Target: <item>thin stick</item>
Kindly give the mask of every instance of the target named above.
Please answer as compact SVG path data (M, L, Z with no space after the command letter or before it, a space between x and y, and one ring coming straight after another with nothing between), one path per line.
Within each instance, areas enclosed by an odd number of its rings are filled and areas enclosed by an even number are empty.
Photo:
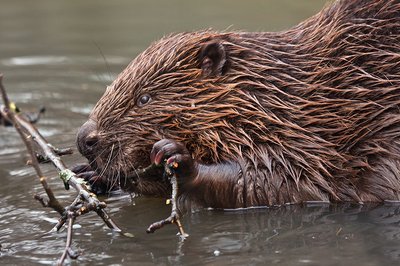
M75 209L74 208L81 202L81 199L78 197L76 197L73 202L72 202L70 206L67 207L65 212L62 214L57 223L53 228L51 231L59 231L62 227L67 221L68 217L68 212Z
M10 107L10 102L8 97L6 93L6 91L3 85L3 75L4 74L0 73L0 85L1 93L4 105L9 109Z
M19 120L24 121L18 115L10 111L10 105L9 107L10 102L2 82L3 76L0 72L0 87L2 98L3 96L3 101L6 107L6 113L9 119L13 122L14 126L21 137L30 155L31 159L31 165L35 170L40 182L46 193L49 199L46 205L52 208L60 214L62 215L65 210L56 198L54 194L48 185L47 181L40 168L32 143L32 139L25 135L19 123L14 122Z
M66 178L65 183L74 188L83 199L87 202L89 206L93 206L93 209L96 209L96 213L100 216L109 228L117 232L123 232L115 223L110 221L111 219L103 208L105 207L105 203L100 202L94 194L89 192L82 186L82 182L76 176L73 172L68 169L58 155L54 152L54 148L50 145L30 122L27 121L17 114L8 111L7 113L13 122L14 126L17 128L18 132L22 132L21 127L28 132L32 140L37 143L42 150L48 160L50 160L60 173L66 173ZM32 165L38 172L40 169L37 162L36 155L32 156L31 152L32 161ZM8 101L9 102L0 76L0 87L3 97L5 97L4 102ZM26 142L26 136L22 133L20 133L21 137L27 146L28 147L32 146ZM38 176L43 177L43 175L39 171ZM40 178L41 182L46 179ZM45 191L48 186L45 181L46 186ZM33 148L27 148L31 151ZM50 195L49 198L51 202Z
M68 211L68 226L67 237L66 246L62 255L57 263L57 265L63 265L64 262L67 257L67 256L74 257L75 257L76 254L71 250L73 227L73 226L75 219L74 213L70 211Z
M180 221L180 217L177 208L177 203L178 187L176 175L173 169L170 169L174 166L165 165L165 172L172 186L171 201L172 206L171 208L171 212L170 216L163 220L154 223L150 225L146 231L148 233L153 233L167 224L171 224L175 223L177 225L180 235L184 238L186 238L189 234L185 233L182 225Z
M7 109L11 109L17 113L19 113L19 108L14 105L13 107L11 101L7 107L1 104L0 105L0 123L4 126L13 126L12 121L8 118L6 113ZM43 107L36 113L21 113L22 116L27 120L33 124L37 122L45 111L45 107Z
M9 109L4 106L0 104L0 124L4 126L8 126L12 125L12 123L8 118L7 120L6 110Z
M66 151L61 152L48 143L34 126L22 116L11 111L10 108L10 102L2 82L3 76L0 72L0 88L3 101L6 107L2 111L2 115L12 123L21 137L29 152L31 159L31 165L35 170L39 178L41 183L49 198L49 202L46 204L43 198L39 196L35 196L42 204L51 207L61 214L59 221L55 227L57 231L68 221L68 230L66 247L58 263L62 264L68 255L71 258L75 258L78 256L71 250L73 224L76 218L81 215L94 210L102 219L107 226L114 231L126 236L132 236L131 234L125 233L117 226L104 209L107 204L98 200L95 194L88 192L85 183L81 181L74 173L65 166L64 162L58 156ZM43 158L52 162L59 172L59 176L63 180L66 190L71 186L79 193L71 205L66 209L62 207L55 197L52 191L48 185L44 177L40 168L38 159L33 146L33 141L39 146L44 154Z

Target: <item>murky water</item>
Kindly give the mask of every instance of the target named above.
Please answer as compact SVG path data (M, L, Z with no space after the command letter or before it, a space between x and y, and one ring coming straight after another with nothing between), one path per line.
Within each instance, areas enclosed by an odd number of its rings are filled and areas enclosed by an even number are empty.
M125 65L151 42L168 33L208 28L251 30L277 30L286 28L313 14L324 5L325 0L223 1L94 1L14 1L2 0L0 8L0 71L5 74L5 83L11 98L27 111L43 105L49 110L37 127L57 147L70 147L74 145L75 134L106 86ZM138 198L133 201L126 195L108 199L108 210L120 226L135 235L133 239L113 235L94 214L78 219L74 236L74 249L82 253L77 261L71 261L72 265L255 265L398 265L400 258L400 205L362 206L354 204L337 206L328 205L288 206L276 209L255 209L243 211L215 211L205 210L185 215L183 223L191 237L182 242L176 235L176 227L169 226L151 235L146 235L145 230L150 223L169 216L169 207L160 199ZM43 193L33 169L24 165L27 157L25 148L13 128L0 128L0 265L15 265L53 264L60 256L65 244L65 232L47 234L56 222L57 214L40 206L33 198L34 193ZM75 197L73 191L65 191L52 166L45 166L44 171L59 198L66 204ZM82 160L78 154L64 159L70 165Z

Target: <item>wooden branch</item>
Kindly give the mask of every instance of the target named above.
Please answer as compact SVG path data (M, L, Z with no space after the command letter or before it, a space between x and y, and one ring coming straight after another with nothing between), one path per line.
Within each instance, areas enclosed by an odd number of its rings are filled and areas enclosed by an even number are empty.
M32 142L32 138L28 136L24 133L20 123L14 121L18 121L19 116L13 112L11 112L9 106L10 102L7 95L2 81L4 76L0 73L0 87L1 93L5 106L5 110L6 118L11 121L17 131L21 137L29 153L31 158L32 166L35 170L40 182L46 193L49 199L46 205L52 208L60 214L63 215L64 209L58 201L54 195L48 184L46 179L41 170L35 154ZM43 203L45 201L40 201Z
M10 102L7 94L2 82L3 78L3 74L1 72L0 75L0 85L1 93L3 101L4 104L6 108L10 108Z
M0 104L0 124L4 126L10 126L12 125L11 121L7 120L5 112L5 106L4 106Z
M189 236L188 234L184 232L183 227L181 223L179 214L177 209L177 205L178 185L176 175L174 171L174 166L176 169L177 165L169 165L165 164L164 169L165 167L165 175L166 173L168 179L172 186L172 188L171 199L166 201L169 202L169 200L172 206L171 209L171 213L169 217L160 221L154 223L150 225L146 231L148 233L153 233L157 230L162 228L164 225L171 224L176 224L178 228L180 234L182 238L185 238Z
M64 162L60 158L54 151L53 147L47 143L47 142L35 128L28 122L16 116L16 121L24 128L28 131L32 138L40 147L44 153L47 159L50 160L59 172L59 176L63 181L67 190L70 186L74 188L83 199L87 202L91 209L95 210L104 221L109 228L114 230L117 232L121 232L122 230L114 224L109 222L108 216L103 209L105 207L105 203L99 201L95 195L95 194L88 192L86 185L81 179L77 178L75 174L65 166Z
M70 148L64 148L60 149L53 147L52 148L53 150L57 156L60 156L69 155L73 154L73 150ZM45 156L41 154L36 154L37 160L38 158L39 163L46 163L51 162L51 160Z
M9 102L8 108L5 107L8 105L4 105L0 104L0 125L7 126L13 126L13 122L9 119L7 114L6 114L8 109L10 109L16 113L18 113L24 117L25 119L33 124L39 121L40 117L44 113L46 109L43 107L40 108L38 112L34 113L34 112L25 113L20 113L20 112L19 108L14 104L15 103Z
M73 226L75 219L74 213L70 211L69 210L67 215L68 219L68 226L67 237L66 246L62 255L59 260L58 259L57 265L63 265L64 262L67 257L67 256L73 258L77 258L77 254L71 249L72 240L73 230Z
M35 196L43 205L51 207L58 212L61 216L55 228L58 231L68 221L68 234L66 247L58 263L59 265L63 264L66 257L75 258L76 254L71 250L72 232L72 225L77 217L91 211L95 211L109 228L116 232L126 236L133 236L128 233L123 233L121 229L117 226L105 211L106 204L98 200L95 194L89 192L85 182L77 177L72 171L65 166L59 155L65 153L65 150L61 151L56 149L46 141L36 128L28 120L18 113L11 111L10 104L7 94L2 82L3 76L0 72L0 87L1 93L5 106L1 114L12 123L24 142L30 154L30 165L34 168L45 191L49 198L48 203L41 196ZM51 161L59 172L59 177L63 180L64 185L67 190L72 187L76 190L78 194L74 201L66 209L62 207L54 195L41 171L36 153L35 152L33 143L39 146L44 155L43 156L47 161Z

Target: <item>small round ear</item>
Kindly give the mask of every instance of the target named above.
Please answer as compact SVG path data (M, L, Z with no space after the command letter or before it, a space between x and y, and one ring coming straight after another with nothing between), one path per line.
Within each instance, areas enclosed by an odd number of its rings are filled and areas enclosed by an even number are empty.
M222 74L224 67L226 63L226 54L224 46L218 41L210 41L212 42L205 43L200 50L199 56L200 66L202 70L202 76L217 76Z

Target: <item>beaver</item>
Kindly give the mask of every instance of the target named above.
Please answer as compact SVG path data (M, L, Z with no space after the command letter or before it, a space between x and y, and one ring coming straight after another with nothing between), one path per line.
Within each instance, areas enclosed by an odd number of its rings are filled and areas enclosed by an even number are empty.
M163 177L163 168L143 175L135 174L150 164L159 165L177 163L176 174L179 186L179 197L205 207L222 208L235 208L278 205L308 201L330 201L380 202L386 200L400 200L400 2L396 0L339 0L332 3L317 14L292 28L281 32L219 32L211 30L173 34L156 42L134 59L107 89L77 134L78 149L89 160L91 168L97 171L96 181L145 195L169 197L171 185Z

